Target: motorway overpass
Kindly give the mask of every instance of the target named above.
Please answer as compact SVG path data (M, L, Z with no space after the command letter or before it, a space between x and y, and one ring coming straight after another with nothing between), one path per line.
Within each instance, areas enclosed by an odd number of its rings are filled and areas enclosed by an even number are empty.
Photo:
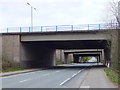
M79 49L81 50L77 49L73 49L75 50L64 50L65 60L63 61L67 61L66 62L70 60L72 59L70 59L69 58L71 54L73 56L73 60L71 61L76 62L80 61L79 60L79 57L86 56L94 56L92 57L96 56L98 56L96 57L100 60L97 60L103 63L105 62L104 59L104 50L102 49ZM75 55L75 54L79 54L80 55ZM99 55L96 55L97 54Z
M93 57L97 56L97 59L100 59L97 61L104 63L105 62L104 59L104 53L102 49L99 50L95 49L93 49L89 50L91 49L86 50L88 49L84 50L86 49L80 50L75 50L77 49L73 50L64 50L65 60L64 59L65 63L66 63L70 61L76 62L75 63L79 62L79 57L89 56ZM71 60L70 55L72 55L72 60Z
M113 68L118 62L118 54L119 44L118 46L119 38L117 37L120 37L119 35L120 31L118 30L93 30L95 31L90 30L86 30L84 31L68 31L50 32L30 32L12 33L2 33L2 35L0 35L0 39L1 38L3 39L0 41L2 44L2 58L13 61L17 63L19 63L22 68L32 68L47 67L54 66L55 64L55 50L58 49L64 50L81 49L103 49L104 51L105 58L105 62L111 62L111 66L113 63Z
M102 59L100 57L100 53L75 53L73 54L74 62L75 63L80 63L81 61L80 62L79 57L98 57L96 58L98 63L99 62L105 63L99 59Z

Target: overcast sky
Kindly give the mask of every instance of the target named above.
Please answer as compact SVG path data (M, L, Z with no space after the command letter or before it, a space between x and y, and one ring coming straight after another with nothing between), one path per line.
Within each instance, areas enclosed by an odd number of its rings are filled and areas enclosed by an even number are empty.
M38 10L36 10L33 11L33 22L34 26L49 25L71 25L86 24L97 23L101 23L105 21L103 19L105 15L103 14L107 11L105 11L106 3L110 0L0 0L0 28L13 27L17 27L30 26L31 17L30 15L31 9L29 5L27 5L27 1L28 2L34 7Z

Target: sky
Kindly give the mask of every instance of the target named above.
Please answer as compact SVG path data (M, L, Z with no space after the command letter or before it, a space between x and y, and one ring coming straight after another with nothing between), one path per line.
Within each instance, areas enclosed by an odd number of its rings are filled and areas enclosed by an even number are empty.
M33 10L33 26L42 26L59 25L71 25L86 24L90 24L103 23L105 15L103 14L107 11L105 9L107 4L109 0L0 0L0 28L15 27L27 27L31 25L31 7L26 3L30 3L34 8L35 6L36 10Z

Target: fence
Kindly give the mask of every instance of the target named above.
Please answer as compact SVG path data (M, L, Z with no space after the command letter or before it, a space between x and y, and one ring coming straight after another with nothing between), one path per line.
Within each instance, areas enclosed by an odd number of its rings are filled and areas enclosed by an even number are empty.
M57 31L69 31L84 30L98 30L113 29L117 29L118 25L117 23L110 23L108 24L87 24L73 25L64 25L50 26L37 26L30 28L32 27L8 27L10 28L0 30L0 32L4 33L8 32L6 33L13 32L42 32Z

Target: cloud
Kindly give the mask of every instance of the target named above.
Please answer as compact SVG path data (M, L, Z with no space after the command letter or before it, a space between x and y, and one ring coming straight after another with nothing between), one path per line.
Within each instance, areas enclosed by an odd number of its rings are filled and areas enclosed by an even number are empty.
M89 23L95 23L99 22L99 20L103 15L104 12L102 11L104 8L104 4L105 0L1 0L0 3L0 17L3 17L1 18L0 19L0 23L2 23L0 26L1 27L7 27L26 26L30 26L31 14L31 8L26 3L28 2L34 7L38 10L35 11L34 9L33 14L33 18L34 22L33 22L35 26L44 25L51 25L68 24L72 24Z

